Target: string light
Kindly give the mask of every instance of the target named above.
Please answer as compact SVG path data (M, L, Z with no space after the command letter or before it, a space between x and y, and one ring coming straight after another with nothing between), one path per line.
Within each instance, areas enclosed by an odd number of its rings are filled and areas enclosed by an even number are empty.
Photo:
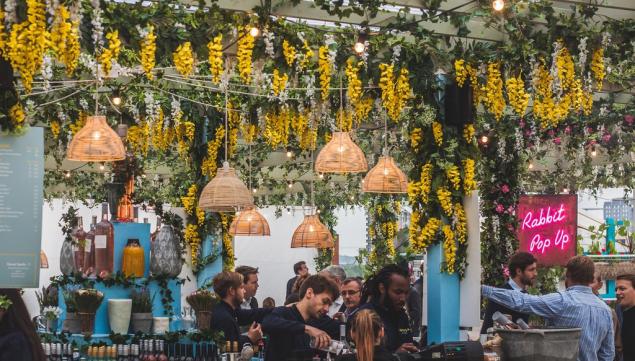
M591 157L596 157L597 153L596 148L597 147L593 146L591 152Z
M292 189L291 188L293 187L293 183L294 182L290 181L288 183L288 188Z
M144 179L146 178L146 174L145 173L140 176Z
M359 55L364 53L366 49L366 44L368 37L367 32L365 31L361 31L359 35L357 40L353 47L354 51Z
M112 99L112 103L116 106L117 106L121 105L122 101L122 98L118 89L116 89L113 93Z
M482 135L480 139L481 143L483 144L487 144L489 141L489 137L486 135Z
M565 188L562 189L562 193L568 194L569 193L569 189L565 187Z
M318 175L319 179L324 179L324 175L325 174L321 173Z
M534 166L533 162L530 161L528 165L528 169L531 170L535 167Z
M249 34L253 37L258 37L260 33L260 29L258 27L254 26L252 26L249 31Z
M100 171L104 171L105 170L105 166L104 164L100 164L99 169Z
M291 151L287 151L286 153L286 157L289 158L293 157L293 152Z
M258 189L257 188L253 188L252 191L254 194L257 193Z
M492 2L492 6L495 11L499 11L499 12L503 10L505 6L505 1L503 0L495 0Z
M65 176L66 178L70 178L71 177L71 173L72 172L68 171L65 173Z

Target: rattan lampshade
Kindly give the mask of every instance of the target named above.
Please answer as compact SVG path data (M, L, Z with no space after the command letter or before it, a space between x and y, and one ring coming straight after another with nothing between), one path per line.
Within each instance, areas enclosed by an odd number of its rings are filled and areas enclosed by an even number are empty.
M332 138L324 147L318 155L315 164L315 170L320 173L356 173L368 171L368 165L363 152L352 140L348 132L334 132Z
M253 206L253 197L250 191L240 179L236 175L234 168L230 168L228 163L224 162L223 168L219 169L217 174L204 188L199 199L199 208L214 212L230 212L247 208Z
M296 229L292 237L291 248L330 248L334 247L334 240L329 230L325 225L321 223L317 215L306 215L303 221Z
M91 116L87 117L86 124L75 134L70 143L67 150L67 157L69 160L89 162L105 162L116 161L125 159L125 149L122 140L112 128L106 123L106 116Z
M407 193L407 187L408 181L406 176L401 169L397 166L392 157L385 155L380 157L377 163L367 174L362 185L362 189L364 192L375 193L386 193L390 194L395 193Z
M229 234L233 236L270 236L270 228L266 218L262 215L254 208L251 208L239 213L234 219L229 228Z

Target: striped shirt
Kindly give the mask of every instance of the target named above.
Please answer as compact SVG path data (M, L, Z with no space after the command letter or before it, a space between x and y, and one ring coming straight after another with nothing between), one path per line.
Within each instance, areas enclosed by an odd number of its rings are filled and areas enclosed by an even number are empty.
M532 313L545 318L550 326L582 329L579 345L578 361L612 361L615 357L612 315L610 309L603 301L593 294L590 286L571 286L564 292L553 293L542 296L535 296L515 291L486 286L482 286L482 295L513 310L526 313Z

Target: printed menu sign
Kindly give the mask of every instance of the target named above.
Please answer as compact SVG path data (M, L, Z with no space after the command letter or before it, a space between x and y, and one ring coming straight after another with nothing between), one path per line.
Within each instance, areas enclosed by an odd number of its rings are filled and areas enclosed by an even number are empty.
M6 136L0 135L0 288L35 288L39 286L39 278L42 218L44 161L43 148L43 129L39 127L33 127L23 136Z
M537 259L539 264L544 266L565 265L569 259L576 254L577 222L577 195L537 195L535 196L520 196L517 214L519 225L518 229L519 247L520 251L531 252Z

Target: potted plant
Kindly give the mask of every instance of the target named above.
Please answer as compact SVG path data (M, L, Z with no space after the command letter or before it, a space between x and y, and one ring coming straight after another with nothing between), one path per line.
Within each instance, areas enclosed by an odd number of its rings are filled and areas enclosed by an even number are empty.
M133 290L131 294L132 302L132 329L133 333L140 332L146 334L150 333L152 326L152 312L153 296L151 299L149 292L145 287L139 291Z
M92 334L94 328L95 314L101 303L104 297L103 293L94 289L81 289L76 292L77 309L80 319L82 333Z
M58 292L58 288L54 286L49 285L48 287L42 287L41 291L36 291L36 295L40 308L40 312L42 313L45 307L55 307L59 306Z
M77 307L76 290L67 290L62 292L63 296L64 302L66 306L66 313L63 324L63 330L71 333L72 334L77 334L81 332L81 324L79 318Z
M42 315L46 321L47 329L51 332L56 332L58 327L58 320L62 312L61 308L56 306L46 306L42 311Z
M205 289L199 289L185 298L188 303L194 310L196 314L197 323L200 330L205 330L210 328L212 315L211 312L212 308L218 303L218 299L215 293Z
M2 320L4 315L9 308L11 307L12 303L12 301L5 295L0 295L0 321Z

